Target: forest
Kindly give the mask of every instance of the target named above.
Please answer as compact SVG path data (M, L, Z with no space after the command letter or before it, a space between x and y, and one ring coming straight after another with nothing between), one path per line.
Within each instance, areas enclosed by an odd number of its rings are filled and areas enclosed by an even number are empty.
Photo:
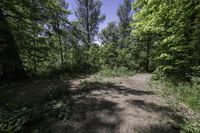
M99 25L106 21L106 15L101 11L105 0L0 0L0 121L0 132L5 133L126 133L200 133L200 19L200 0L122 0L117 10L118 21L109 22L105 28L101 29ZM75 1L77 7L72 10L69 7L69 1ZM71 20L69 15L73 15L75 19Z

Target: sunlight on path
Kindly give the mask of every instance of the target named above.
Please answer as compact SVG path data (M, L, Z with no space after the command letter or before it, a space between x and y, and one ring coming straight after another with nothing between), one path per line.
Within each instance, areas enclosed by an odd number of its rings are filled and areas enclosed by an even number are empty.
M87 87L86 89L80 87L80 81L77 80L72 82L72 92L75 92L73 98L75 102L75 112L71 119L66 123L59 123L57 126L57 132L62 133L68 132L73 133L137 133L178 133L178 130L173 127L172 123L181 117L171 110L168 105L164 103L162 99L157 96L154 91L150 91L148 83L150 79L151 75L149 74L138 74L132 77L122 78L120 77L116 78L106 79L107 81L112 80L112 85L102 81L102 83L95 82Z

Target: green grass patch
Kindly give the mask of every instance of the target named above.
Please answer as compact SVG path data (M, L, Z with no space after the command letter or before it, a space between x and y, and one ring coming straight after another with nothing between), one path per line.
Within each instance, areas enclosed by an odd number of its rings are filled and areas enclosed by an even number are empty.
M178 85L174 85L174 84L167 82L169 83L165 83L166 87L173 92L175 92L177 95L178 99L182 100L184 102L188 105L193 109L199 111L200 111L200 85L187 83L179 83Z
M160 92L162 96L171 95L175 95L177 99L169 101L172 102L169 104L172 104L179 101L179 102L182 101L199 114L197 117L193 118L185 119L179 126L178 124L178 128L180 128L181 133L200 133L200 113L199 115L200 110L200 89L199 78L194 78L193 77L192 82L182 82L174 80L173 81L167 78L166 78L162 77L164 78L160 78L160 80L156 79L156 78L152 80L152 83L154 83L154 85L159 86L162 88L161 92ZM179 110L178 108L178 104L173 107L175 110Z
M125 67L117 67L111 68L103 67L97 74L97 75L107 77L118 77L131 76L135 75L136 72L134 71L132 71Z
M178 128L180 128L180 132L183 133L200 133L200 127L198 122L196 121L191 121L185 120L181 125L180 123L180 127Z

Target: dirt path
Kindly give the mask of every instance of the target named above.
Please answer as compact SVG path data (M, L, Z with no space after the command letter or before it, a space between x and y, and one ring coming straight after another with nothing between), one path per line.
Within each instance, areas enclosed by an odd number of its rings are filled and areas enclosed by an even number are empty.
M74 95L73 98L75 102L75 107L74 114L68 122L59 123L56 128L58 133L63 133L67 132L72 133L178 133L179 131L172 126L174 122L182 118L172 110L155 92L150 89L150 86L147 84L150 79L151 75L149 74L138 74L132 77L103 79L113 83L101 82L94 82L90 83L85 87L80 87L80 80L72 81L72 91Z

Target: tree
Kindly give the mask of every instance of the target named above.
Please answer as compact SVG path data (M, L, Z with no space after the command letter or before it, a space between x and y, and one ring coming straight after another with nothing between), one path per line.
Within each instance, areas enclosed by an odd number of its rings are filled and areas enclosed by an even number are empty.
M124 43L128 36L129 38L131 30L130 24L132 15L131 7L132 1L133 0L124 0L123 4L120 5L117 11L117 14L119 18L120 22L119 21L119 26L120 38L121 38L120 42L121 47L127 47L127 45L129 45Z
M69 14L68 9L67 11L68 7L68 4L63 0L59 0L58 2L58 6L59 8L52 9L52 12L51 10L54 19L51 19L51 22L50 22L53 29L52 29L53 34L55 34L55 35L58 40L58 41L60 52L61 69L65 68L64 67L64 62L63 47L64 37L66 37L65 34L67 34L68 30L68 18L67 18Z
M65 15L69 14L66 7L65 9L65 1L57 0L46 0L42 1L38 0L10 0L12 1L3 0L0 4L1 9L4 19L1 20L7 20L7 25L9 26L9 30L13 37L15 44L23 65L27 71L35 71L33 72L44 70L46 64L52 64L48 58L55 54L55 58L57 58L58 52L54 50L60 48L59 53L61 56L62 67L63 65L63 55L62 57L63 52L62 45L66 36L67 29L66 26L70 24ZM51 45L55 41L59 42L59 45ZM55 22L59 23L55 27ZM54 26L53 23L51 23L54 22Z
M102 42L102 44L108 44L113 42L117 43L119 40L119 30L117 24L117 22L112 22L108 23L108 26L101 31L100 35L99 35Z
M27 77L27 76L24 70L21 59L19 55L18 48L15 42L14 38L10 29L9 23L8 23L4 14L0 6L0 45L1 43L0 50L0 62L2 66L2 73L1 77L2 79L19 78L23 78Z
M154 57L156 66L158 70L168 77L174 77L184 79L188 79L191 74L193 73L191 68L197 65L196 61L199 60L198 57L199 35L197 35L198 31L196 27L198 27L199 17L199 1L190 1L188 0L184 1L180 0L174 1L161 1L151 0L147 1L143 0L137 0L134 6L136 13L133 18L134 18L134 22L132 25L134 29L133 35L139 39L143 38L147 35L151 37L151 41L154 46L155 55Z
M78 18L80 29L85 32L85 40L87 40L86 45L89 46L94 40L94 39L98 32L99 28L98 29L99 24L105 20L105 15L102 15L100 10L102 5L102 2L99 0L76 0L78 6L75 12L77 18Z

